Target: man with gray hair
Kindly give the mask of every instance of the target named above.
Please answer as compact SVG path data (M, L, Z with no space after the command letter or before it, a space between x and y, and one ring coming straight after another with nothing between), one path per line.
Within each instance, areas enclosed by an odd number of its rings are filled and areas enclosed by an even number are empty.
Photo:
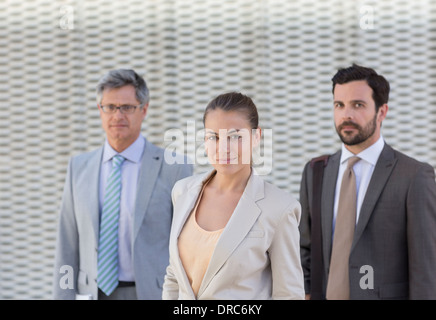
M150 143L141 133L141 124L146 115L149 104L149 92L144 79L132 70L120 69L111 71L102 77L97 86L97 104L106 138L104 145L96 150L72 157L69 162L58 222L53 294L55 299L161 299L162 286L166 268L169 262L168 244L173 210L171 198L172 187L176 181L192 174L193 169L182 154L176 164L169 164L164 161L164 150Z

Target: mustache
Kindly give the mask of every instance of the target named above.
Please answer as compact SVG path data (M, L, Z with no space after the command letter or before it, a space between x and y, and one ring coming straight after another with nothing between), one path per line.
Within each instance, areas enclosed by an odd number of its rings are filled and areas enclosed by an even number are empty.
M350 126L355 128L359 130L361 130L361 126L351 121L345 121L338 126L338 130L342 130L344 126Z

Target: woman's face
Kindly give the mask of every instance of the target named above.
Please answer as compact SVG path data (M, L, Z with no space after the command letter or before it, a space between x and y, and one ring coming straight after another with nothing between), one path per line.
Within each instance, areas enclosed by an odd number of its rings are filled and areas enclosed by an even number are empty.
M260 129L256 129L252 130L246 115L241 111L224 111L218 108L214 110L209 111L205 120L205 145L206 151L209 161L218 172L225 173L235 173L243 169L251 166L252 149L260 142Z

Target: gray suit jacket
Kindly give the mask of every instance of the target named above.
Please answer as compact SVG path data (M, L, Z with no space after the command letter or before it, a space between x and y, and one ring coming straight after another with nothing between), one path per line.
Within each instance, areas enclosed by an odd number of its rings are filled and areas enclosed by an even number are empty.
M170 240L170 261L165 278L163 293L163 299L201 299L205 300L218 299L244 300L261 299L304 299L303 275L299 253L299 238L298 225L300 217L300 205L296 199L289 194L266 182L260 177L252 173L244 192L218 241L196 297L195 296L179 256L178 245L178 238L183 227L196 202L203 183L211 173L207 173L186 178L178 182L173 189L174 215Z
M103 146L97 150L72 157L69 163L58 223L56 256L55 261L53 294L55 299L74 299L76 294L91 295L93 299L97 299L98 295L97 278L97 259L99 228L99 177ZM162 287L165 273L165 269L169 262L168 244L173 210L171 199L171 190L176 181L192 174L192 165L188 165L185 157L184 164L177 164L169 165L164 160L164 149L159 148L146 141L138 181L136 201L133 220L132 245L133 265L138 299L161 299Z
M434 169L430 165L419 162L385 145L374 170L361 210L360 217L356 227L349 260L350 292L350 299L436 299L436 189ZM335 189L341 154L339 151L331 156L324 172L322 191L321 212L322 244L324 271L322 275L324 295L329 268L332 243L332 225ZM311 241L310 230L312 197L312 170L310 165L306 165L301 181L300 200L302 207L302 219L300 224L302 265L305 275L305 292L310 293L310 281L311 263L310 259ZM373 279L373 289L366 286Z

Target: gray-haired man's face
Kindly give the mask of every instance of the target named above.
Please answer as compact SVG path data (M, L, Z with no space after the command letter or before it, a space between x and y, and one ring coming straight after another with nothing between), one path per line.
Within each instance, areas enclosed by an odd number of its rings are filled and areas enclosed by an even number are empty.
M132 114L123 113L118 109L113 113L106 113L102 110L101 106L139 106L139 102L136 97L135 88L131 85L127 85L122 87L106 89L103 92L101 102L99 106L101 121L102 119L102 126L105 131L109 143L116 151L121 152L133 143L140 134L142 122L146 115L148 104L142 108L136 108Z

